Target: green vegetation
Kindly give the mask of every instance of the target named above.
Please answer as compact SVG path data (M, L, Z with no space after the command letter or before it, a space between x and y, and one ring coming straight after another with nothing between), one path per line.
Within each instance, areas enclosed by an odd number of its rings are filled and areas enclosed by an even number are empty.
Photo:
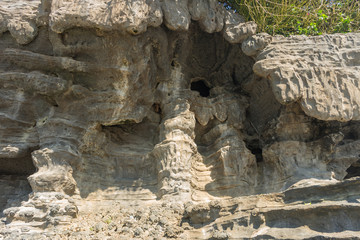
M110 224L112 222L112 218L110 217L106 220L105 221L106 224Z
M258 32L266 32L272 35L280 34L285 36L298 34L313 35L320 35L324 33L343 33L359 31L360 27L360 1L356 0L220 0L228 9L232 9L244 16L246 21L255 21L258 25Z

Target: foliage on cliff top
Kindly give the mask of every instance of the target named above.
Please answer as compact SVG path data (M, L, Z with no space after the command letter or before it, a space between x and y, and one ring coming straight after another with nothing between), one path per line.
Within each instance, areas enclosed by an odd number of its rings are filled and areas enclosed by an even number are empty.
M319 35L325 33L342 33L359 31L360 27L360 1L356 0L219 0L229 9L233 9L244 17L248 21L255 21L258 25L258 32L266 32L272 35L278 34L287 36L296 34L315 35Z

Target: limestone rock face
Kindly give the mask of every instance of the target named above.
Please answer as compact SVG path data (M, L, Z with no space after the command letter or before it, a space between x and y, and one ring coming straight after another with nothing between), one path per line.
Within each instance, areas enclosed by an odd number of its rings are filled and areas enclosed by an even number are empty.
M243 21L242 17L225 9L216 0L67 1L63 0L15 1L0 0L0 211L0 239L107 239L151 239L155 238L202 239L240 239L244 238L305 239L324 238L357 239L360 231L359 178L360 126L359 121L360 97L360 34L284 37L256 34L256 23Z
M360 116L359 112L360 94L358 85L360 57L360 46L358 34L348 34L346 35L340 35L313 37L295 36L289 38L277 37L256 58L257 62L253 68L255 73L269 80L276 99L283 104L294 102L298 102L305 113L312 117L323 120L335 120L344 122L352 120L359 120Z

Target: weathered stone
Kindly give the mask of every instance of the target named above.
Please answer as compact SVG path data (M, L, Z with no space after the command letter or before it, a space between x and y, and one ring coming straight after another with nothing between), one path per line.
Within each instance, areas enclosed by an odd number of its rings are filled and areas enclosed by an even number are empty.
M20 1L2 0L0 8L0 34L9 31L19 44L28 44L37 36L38 32L38 27L36 23L36 18L38 13L38 9L40 5L40 0L30 1Z
M223 7L215 0L189 0L189 11L191 15L192 20L198 21L201 27L204 31L209 33L218 32L222 30L224 25L224 17L225 11Z
M255 57L270 43L271 43L273 37L270 35L266 33L260 33L250 37L243 42L242 45L242 50L246 55L250 56Z
M258 55L256 63L253 68L255 73L263 77L268 78L276 98L280 102L284 104L294 102L298 102L305 113L310 116L323 120L334 120L341 121L360 120L359 108L360 98L358 83L359 70L359 34L348 34L346 35L339 35L312 37L294 36L289 38L277 37Z
M150 0L132 1L65 0L15 1L3 0L0 5L0 219L0 239L119 239L160 239L167 238L190 239L228 239L249 238L301 239L324 238L357 239L359 235L360 146L359 33L317 36L273 37L262 33L255 35L256 23L244 21L238 14L227 10L215 0Z
M225 39L231 43L240 43L242 42L247 38L255 34L257 26L255 22L245 22L240 15L237 15L227 11L225 15L224 22L224 26L223 35Z

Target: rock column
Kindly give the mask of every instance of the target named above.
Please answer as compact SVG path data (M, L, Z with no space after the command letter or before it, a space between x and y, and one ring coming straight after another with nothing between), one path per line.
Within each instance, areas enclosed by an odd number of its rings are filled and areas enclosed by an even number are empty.
M153 152L158 162L158 181L159 185L158 198L168 198L174 201L181 200L183 201L191 198L191 188L190 183L191 175L190 171L191 167L191 160L196 151L196 145L194 141L195 134L194 131L196 121L194 113L190 111L190 105L185 95L182 91L184 82L180 67L172 69L171 80L167 82L165 87L168 91L166 102L162 104L163 120L160 127L160 137L162 141L156 145Z

